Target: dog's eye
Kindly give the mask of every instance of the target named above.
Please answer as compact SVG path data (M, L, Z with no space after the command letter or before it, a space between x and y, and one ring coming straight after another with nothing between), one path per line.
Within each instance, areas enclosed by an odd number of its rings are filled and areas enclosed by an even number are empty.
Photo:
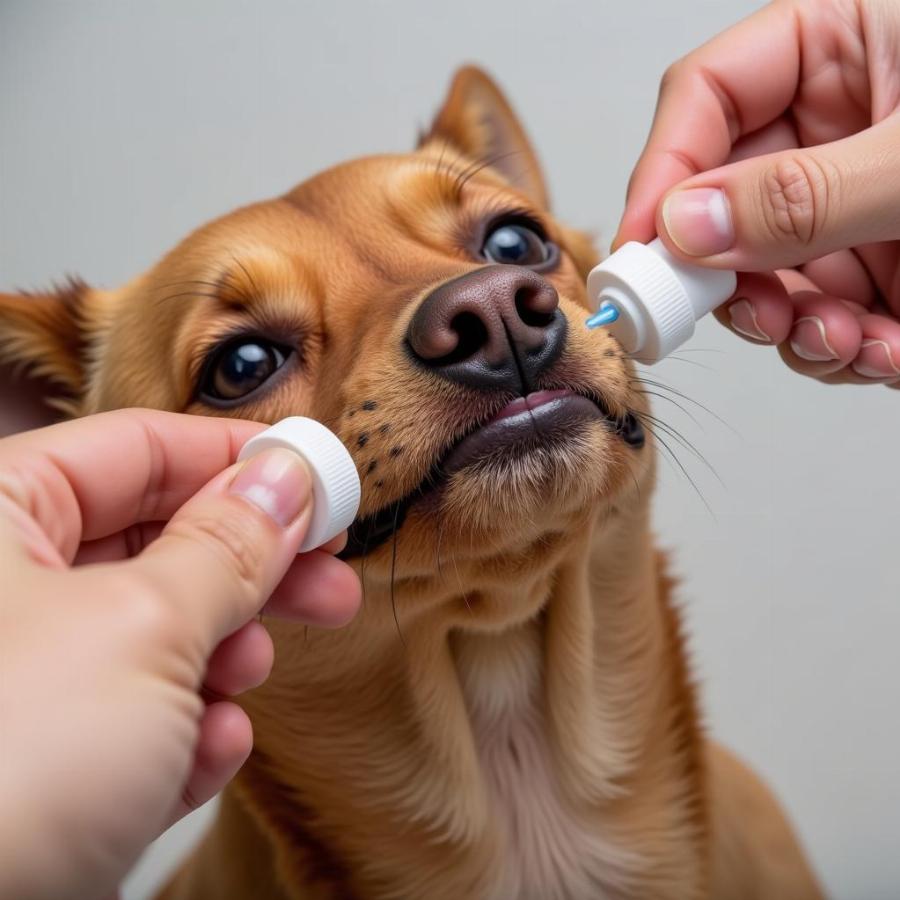
M243 398L261 385L284 365L290 351L265 340L243 338L238 341L233 341L215 351L207 364L200 383L200 394L215 401L231 401Z
M536 266L549 261L551 254L551 245L533 228L525 224L507 222L497 226L487 234L481 252L486 259L494 263L527 266Z

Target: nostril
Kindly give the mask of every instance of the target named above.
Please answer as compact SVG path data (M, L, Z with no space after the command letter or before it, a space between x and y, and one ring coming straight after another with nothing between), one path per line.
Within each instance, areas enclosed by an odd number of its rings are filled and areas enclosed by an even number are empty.
M546 328L554 321L557 304L554 298L546 292L530 287L523 287L516 291L514 299L516 311L519 318L524 324L534 327Z
M446 330L456 336L456 344L452 350L438 357L429 358L428 363L432 366L444 366L468 360L475 355L489 342L489 335L487 327L484 322L479 316L472 312L464 311L451 318Z
M471 312L461 312L454 316L441 331L441 343L445 348L452 345L453 349L445 353L424 352L423 341L410 338L410 345L416 355L430 366L448 366L473 358L490 340L487 326L479 316ZM438 341L432 340L429 349L437 347Z
M565 345L567 321L559 308L560 298L554 286L535 273L517 266L495 265L483 267L441 284L424 298L410 320L406 336L406 345L416 362L448 380L485 390L527 391L541 373L558 359Z

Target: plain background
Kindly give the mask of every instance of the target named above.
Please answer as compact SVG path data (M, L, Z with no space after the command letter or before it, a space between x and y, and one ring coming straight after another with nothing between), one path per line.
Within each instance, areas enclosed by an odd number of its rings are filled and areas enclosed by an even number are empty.
M151 264L191 228L240 204L278 193L327 165L360 154L407 149L437 106L453 69L465 61L479 62L495 74L517 107L544 161L558 214L571 224L595 229L608 242L622 208L624 188L649 126L659 78L665 65L756 7L741 0L494 2L249 3L4 2L0 6L0 288L37 287L72 271L99 285L116 285ZM881 387L826 387L787 372L772 349L751 348L709 320L680 358L655 368L652 374L713 410L729 427L697 408L695 423L671 403L657 402L655 411L696 445L723 483L682 447L673 446L713 513L709 513L678 467L663 465L656 520L662 544L673 549L693 656L711 731L750 759L781 795L833 897L861 900L900 897L900 664L895 649L900 620L897 498L900 395ZM128 884L127 900L141 898L196 834L203 811L152 849Z

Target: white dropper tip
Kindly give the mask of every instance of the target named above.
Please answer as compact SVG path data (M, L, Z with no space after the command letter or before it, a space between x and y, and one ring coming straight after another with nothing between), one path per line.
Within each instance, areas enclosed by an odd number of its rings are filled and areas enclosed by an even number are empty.
M627 243L592 270L587 279L588 296L599 308L587 321L588 327L606 326L627 353L642 363L652 364L666 357L690 338L699 319L731 297L736 287L736 275L734 271L708 268L686 263L673 257L658 238L646 245L635 242Z
M312 477L313 509L307 533L298 552L307 552L323 545L348 528L355 518L359 505L361 493L360 480L353 459L339 438L318 421L303 417L289 417L254 436L243 447L238 457L239 462L267 449L282 448L295 452L306 461Z

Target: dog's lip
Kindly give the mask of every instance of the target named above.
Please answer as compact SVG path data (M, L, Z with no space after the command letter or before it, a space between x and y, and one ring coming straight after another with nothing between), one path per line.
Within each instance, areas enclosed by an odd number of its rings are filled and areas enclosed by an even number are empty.
M510 402L478 428L471 432L455 445L445 457L442 466L443 475L449 475L494 453L530 441L544 443L585 421L611 419L605 409L592 399L569 389L536 391Z
M508 438L533 438L540 428L548 438L556 426L594 419L604 419L618 432L622 421L613 415L599 396L566 388L537 390L507 402L489 416L475 424L473 428L446 448L418 486L404 496L350 525L347 544L338 557L345 559L364 556L389 540L402 525L411 506L441 488L449 476L504 443L514 443ZM505 432L501 441L497 442L497 431Z
M542 390L531 392L525 396L517 397L503 407L487 421L485 425L535 409L542 405L562 397L575 394L569 389Z

